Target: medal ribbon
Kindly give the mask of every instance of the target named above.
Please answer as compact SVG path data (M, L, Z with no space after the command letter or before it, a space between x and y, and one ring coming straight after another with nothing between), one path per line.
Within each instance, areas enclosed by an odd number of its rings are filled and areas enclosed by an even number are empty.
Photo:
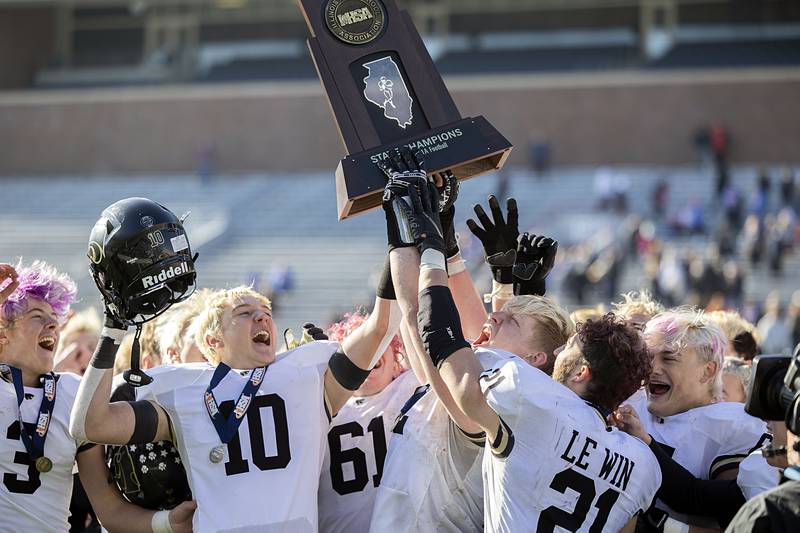
M29 435L22 418L21 407L24 397L24 389L21 370L15 367L10 367L18 405L18 420L21 438L26 449L33 461L44 455L44 447L55 401L57 382L55 374L51 372L40 377L44 386L42 398L33 435Z
M204 402L208 413L222 443L227 444L234 438L255 394L263 380L267 370L266 366L251 370L248 380L238 398L231 413L225 418L222 413L212 391L230 371L230 367L223 363L219 363L213 375L210 383L205 393Z

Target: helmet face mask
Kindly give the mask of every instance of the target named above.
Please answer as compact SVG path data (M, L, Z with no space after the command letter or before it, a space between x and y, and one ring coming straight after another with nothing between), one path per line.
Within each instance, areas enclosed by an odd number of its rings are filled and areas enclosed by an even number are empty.
M142 198L129 198L115 203L105 210L91 232L88 252L91 274L104 298L107 308L122 322L129 325L141 324L154 318L165 311L173 304L183 300L191 295L195 286L196 273L190 247L181 221L170 211L156 202Z

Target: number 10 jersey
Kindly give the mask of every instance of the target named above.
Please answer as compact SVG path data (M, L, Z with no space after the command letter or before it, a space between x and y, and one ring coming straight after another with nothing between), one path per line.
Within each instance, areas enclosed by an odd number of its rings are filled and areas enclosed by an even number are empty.
M153 383L137 390L137 399L154 400L168 413L193 496L199 504L192 523L194 531L214 531L303 533L317 531L317 489L329 420L324 407L323 390L327 358L336 351L338 344L331 342L313 342L285 353L269 366L263 381L251 401L235 437L225 448L224 459L218 463L211 462L208 453L221 442L204 404L204 396L215 368L205 363L160 366L148 371L154 378ZM231 411L251 372L231 370L213 391L222 413L227 416Z

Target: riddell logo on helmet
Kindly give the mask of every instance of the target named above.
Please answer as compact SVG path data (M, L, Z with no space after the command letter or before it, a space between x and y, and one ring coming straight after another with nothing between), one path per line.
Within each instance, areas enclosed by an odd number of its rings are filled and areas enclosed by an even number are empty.
M145 289L149 288L189 272L188 264L185 262L181 263L164 270L157 274L143 277L142 282Z

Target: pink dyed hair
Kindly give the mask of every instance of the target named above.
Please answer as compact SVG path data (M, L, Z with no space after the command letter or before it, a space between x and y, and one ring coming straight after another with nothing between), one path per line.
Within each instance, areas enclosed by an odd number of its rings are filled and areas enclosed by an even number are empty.
M368 316L359 312L354 313L346 313L341 321L335 323L329 326L327 333L330 339L339 343L367 320ZM392 350L395 362L401 364L404 357L404 347L399 335L395 335L392 339L389 346Z
M647 323L643 335L650 348L654 342L677 352L687 348L694 349L704 362L717 361L718 370L713 385L715 396L721 395L722 385L722 370L724 358L727 347L727 340L722 330L715 324L707 318L703 311L685 307L666 311L655 316Z
M7 328L12 326L17 319L27 311L29 299L36 299L46 302L51 306L59 321L64 322L75 299L77 291L75 283L67 274L60 272L54 267L42 261L36 260L29 266L22 266L21 262L14 268L17 272L19 285L0 308L0 325Z

